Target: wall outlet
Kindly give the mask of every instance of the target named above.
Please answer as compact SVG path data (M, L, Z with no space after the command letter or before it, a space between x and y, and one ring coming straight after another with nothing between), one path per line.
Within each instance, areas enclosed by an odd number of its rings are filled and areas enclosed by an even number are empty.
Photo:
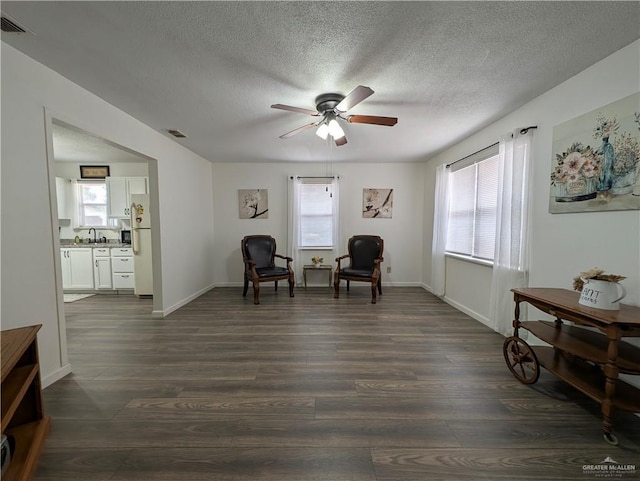
M389 265L387 268L387 272L388 274L391 273L391 268Z

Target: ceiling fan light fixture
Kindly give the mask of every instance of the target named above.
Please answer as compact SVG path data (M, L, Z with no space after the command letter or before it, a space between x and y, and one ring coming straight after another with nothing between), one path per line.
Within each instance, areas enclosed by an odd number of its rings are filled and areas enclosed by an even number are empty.
M327 124L323 122L319 127L316 132L316 135L323 139L324 140L326 140L329 133L330 133L330 129L328 125Z
M330 120L328 126L328 130L331 135L334 139L335 140L341 139L341 138L345 137L345 134L343 130L340 126L335 118Z

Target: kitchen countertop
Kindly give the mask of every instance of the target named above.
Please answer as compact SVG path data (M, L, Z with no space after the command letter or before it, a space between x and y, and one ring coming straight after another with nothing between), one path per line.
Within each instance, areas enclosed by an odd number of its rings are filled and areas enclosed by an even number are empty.
M96 243L75 243L73 239L60 239L60 247L88 248L130 248L133 246L130 244L126 244L118 242Z

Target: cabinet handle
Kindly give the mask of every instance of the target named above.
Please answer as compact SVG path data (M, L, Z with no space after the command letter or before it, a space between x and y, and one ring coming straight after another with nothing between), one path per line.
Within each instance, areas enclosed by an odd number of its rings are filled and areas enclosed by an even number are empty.
M95 265L96 269L98 266L98 262L99 261L95 260Z
M127 258L123 258L122 257L121 262L127 262L130 260Z
M121 277L125 278L129 278L131 276L127 275L124 275Z

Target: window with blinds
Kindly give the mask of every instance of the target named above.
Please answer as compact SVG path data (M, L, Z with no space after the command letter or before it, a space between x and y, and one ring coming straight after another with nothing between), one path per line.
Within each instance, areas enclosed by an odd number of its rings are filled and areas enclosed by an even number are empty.
M300 201L299 212L300 230L299 247L333 247L333 208L331 190L331 184L327 183L302 183L300 187Z
M494 256L496 221L498 174L498 155L493 148L483 154L484 159L472 161L471 165L463 165L456 170L450 171L450 203L446 251L457 254L479 259L492 261Z

